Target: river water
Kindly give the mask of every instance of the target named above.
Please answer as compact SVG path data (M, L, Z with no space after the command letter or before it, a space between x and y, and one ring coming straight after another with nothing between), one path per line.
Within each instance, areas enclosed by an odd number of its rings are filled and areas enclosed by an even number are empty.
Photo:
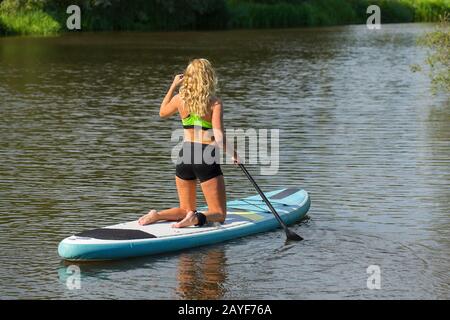
M0 298L89 299L93 298L146 299L190 298L199 299L351 299L450 298L450 107L447 93L431 95L428 75L410 72L410 65L424 62L427 52L416 44L416 38L433 27L426 24L383 25L381 30L370 31L363 26L278 30L208 32L71 34L46 38L18 37L0 38ZM226 128L280 129L279 171L277 175L261 175L256 165L249 166L263 190L298 186L310 192L312 203L307 219L292 228L306 239L299 243L286 243L280 230L187 251L115 262L78 264L81 271L81 289L70 290L67 286L69 264L60 260L56 251L59 241L72 233L135 219L152 208L168 208L177 204L171 158L171 131L180 127L180 120L158 120L158 107L173 77L193 57L205 57L213 61L220 79L220 96L224 102ZM256 194L251 185L235 166L223 165L229 199ZM373 264L379 267L381 289L369 289L367 268Z

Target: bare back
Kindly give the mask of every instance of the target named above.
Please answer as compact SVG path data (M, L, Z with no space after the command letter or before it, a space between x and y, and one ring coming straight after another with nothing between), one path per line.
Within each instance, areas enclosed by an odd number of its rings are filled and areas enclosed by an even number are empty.
M194 128L184 129L184 141L196 142L205 144L209 144L215 142L213 131L215 129L222 129L222 107L220 99L215 97L210 101L209 111L202 119L212 124L213 130L203 130L198 128ZM188 110L184 107L184 103L182 99L177 95L178 100L179 99L178 107L178 111L181 120L187 118L190 114ZM219 119L220 125L218 122Z

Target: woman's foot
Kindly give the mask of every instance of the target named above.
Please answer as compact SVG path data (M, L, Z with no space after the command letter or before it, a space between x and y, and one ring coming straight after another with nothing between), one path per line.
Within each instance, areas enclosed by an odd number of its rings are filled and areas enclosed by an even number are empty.
M159 221L159 216L156 210L151 210L149 213L141 217L138 221L139 224L141 225L145 225L154 223L158 221Z
M193 211L189 211L184 219L172 225L173 228L181 228L190 226L198 224L198 219L194 212Z

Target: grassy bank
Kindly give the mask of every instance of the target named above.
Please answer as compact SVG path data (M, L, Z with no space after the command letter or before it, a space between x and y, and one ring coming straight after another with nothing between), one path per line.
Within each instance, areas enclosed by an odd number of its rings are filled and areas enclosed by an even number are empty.
M382 23L436 21L440 15L450 10L450 0L286 0L282 1L268 0L158 0L0 0L0 34L23 34L46 35L64 31L67 16L66 9L70 4L76 4L80 6L82 14L82 30L87 31L112 30L134 30L145 31L168 30L203 30L235 28L271 28L351 24L363 23L367 20L366 8L372 3L380 6Z
M19 11L14 13L0 13L0 33L7 35L10 34L37 35L49 35L58 33L61 29L60 23L59 23L48 14L42 11Z

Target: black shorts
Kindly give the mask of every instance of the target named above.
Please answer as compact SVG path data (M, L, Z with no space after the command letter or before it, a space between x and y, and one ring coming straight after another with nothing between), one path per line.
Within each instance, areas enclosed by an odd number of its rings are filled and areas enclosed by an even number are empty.
M193 180L198 179L201 183L218 176L223 175L219 162L219 153L216 146L212 145L190 142L184 142L181 150L180 150L176 168L176 176L181 179L186 180Z

